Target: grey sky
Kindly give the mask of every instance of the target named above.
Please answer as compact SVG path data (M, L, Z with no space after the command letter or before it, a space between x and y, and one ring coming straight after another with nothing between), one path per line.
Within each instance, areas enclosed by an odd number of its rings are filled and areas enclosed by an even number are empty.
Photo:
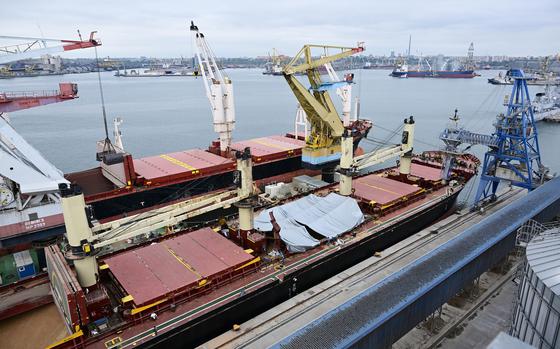
M293 55L305 43L353 45L358 41L366 41L366 54L387 54L391 51L404 52L408 43L408 35L413 34L412 53L464 55L470 42L475 42L475 55L547 55L559 52L560 24L560 0L522 1L518 0L412 1L356 1L352 0L330 1L273 1L257 0L235 1L184 1L176 0L144 1L106 1L38 0L12 1L2 3L2 19L0 23L0 35L39 36L69 39L74 38L78 27L84 36L92 30L98 30L103 43L100 56L156 56L174 57L192 55L192 49L187 23L192 18L206 36L218 56L251 56L266 55L274 46L283 54ZM91 49L65 57L93 57Z

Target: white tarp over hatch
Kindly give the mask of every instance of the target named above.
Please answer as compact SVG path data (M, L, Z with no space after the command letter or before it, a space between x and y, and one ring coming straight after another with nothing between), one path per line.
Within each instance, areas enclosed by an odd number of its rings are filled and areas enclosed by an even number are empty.
M364 221L364 217L355 199L339 195L335 193L331 193L325 197L319 197L312 194L292 202L263 211L255 219L254 228L261 231L271 231L273 227L269 217L271 210L280 228L280 237L287 245L290 252L300 252L318 245L319 241L309 234L307 228L329 239L334 238L352 229Z

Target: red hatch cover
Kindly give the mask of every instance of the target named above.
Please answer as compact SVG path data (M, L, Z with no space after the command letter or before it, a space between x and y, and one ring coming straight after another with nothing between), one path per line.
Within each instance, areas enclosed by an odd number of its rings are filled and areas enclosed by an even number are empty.
M230 168L235 165L233 160L229 159L198 149L189 150L138 159L134 159L134 167L136 172L139 176L151 181L162 178L180 175L195 175L213 172L221 169Z
M250 147L253 158L264 157L270 157L279 154L293 153L300 152L305 145L305 142L300 140L284 136L277 135L275 136L271 136L252 139L244 141L236 142L231 145L232 149L240 151L244 150L246 147Z
M376 174L372 174L367 176L356 179L353 181L354 195L357 197L369 202L374 201L382 205L392 202L406 196L420 191L421 189L415 186L400 182L395 180L382 177Z
M197 285L200 280L218 277L252 260L253 256L247 253L240 247L209 228L205 228L196 231L113 256L105 260L110 270L124 290L133 297L134 305L139 306L151 303L168 295Z
M426 180L433 181L437 181L441 180L441 169L435 168L414 163L412 163L411 166L411 175L422 178Z

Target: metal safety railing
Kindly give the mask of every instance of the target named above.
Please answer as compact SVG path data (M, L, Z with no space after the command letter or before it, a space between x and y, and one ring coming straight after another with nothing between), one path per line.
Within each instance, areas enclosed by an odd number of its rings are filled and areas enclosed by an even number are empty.
M42 90L38 91L22 91L0 92L0 99L4 99L8 100L10 99L25 98L33 97L31 98L42 97L54 97L60 95L60 91L56 90Z

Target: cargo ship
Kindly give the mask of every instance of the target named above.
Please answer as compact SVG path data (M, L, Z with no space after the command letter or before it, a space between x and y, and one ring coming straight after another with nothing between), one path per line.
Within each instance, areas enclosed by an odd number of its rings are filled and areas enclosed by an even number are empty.
M536 73L526 77L527 85L544 86L560 86L560 78L550 74L544 74ZM510 76L511 70L508 70L504 75L500 71L497 76L488 79L488 83L495 85L513 85L514 79Z
M408 78L473 78L477 76L474 70L443 71L439 70L435 71L435 70L420 71L410 70L402 71L404 70L394 70L390 73L392 77Z
M560 86L560 78L554 72L550 71L550 57L546 56L543 60L538 70L526 76L525 79L528 85L547 86ZM499 72L497 76L488 79L488 83L495 85L513 85L515 79L512 76L512 69L508 69L505 73Z
M27 171L40 171L48 180L46 190L61 183L78 185L83 192L92 217L97 221L105 223L133 214L184 201L190 198L232 186L237 172L235 164L235 153L248 147L252 148L253 174L256 185L263 189L265 185L276 182L289 181L295 176L321 174L321 170L306 168L302 162L302 152L306 144L305 135L297 130L283 135L264 136L242 141L231 142L223 151L219 140L215 141L206 149L192 149L141 158L135 158L123 149L119 121L115 120L112 146L115 151L107 154L103 153L104 140L98 144L99 167L63 175L24 140L7 122L2 133L18 139L18 147L27 151L24 162L33 164ZM17 184L8 180L0 184L0 200L2 211L0 230L0 296L4 300L0 304L0 320L53 301L47 285L46 262L43 248L59 240L66 230L57 191L32 196L23 194ZM353 136L356 154L360 153L359 142L368 135L372 125L368 119L350 120L346 128ZM226 208L205 216L205 220L214 220L230 213ZM31 265L18 263L22 258L32 261ZM16 271L22 267L28 268L23 274ZM24 202L23 207L18 207L19 203ZM19 192L21 199L16 199Z
M253 163L255 156L250 144L235 152L236 188L219 190L187 200L103 223L92 219L79 185L60 184L62 205L67 232L62 243L46 247L46 256L50 282L55 302L69 330L69 336L54 344L50 348L126 348L138 346L149 347L194 347L310 287L407 237L445 215L452 207L467 182L475 175L480 161L474 156L457 154L451 168L441 166L446 153L436 151L413 155L415 119L411 116L403 121L400 142L360 155L355 155L353 134L346 128L332 104L328 91L332 83L322 85L317 66L364 51L363 45L352 48L340 47L341 53L316 59L311 49L324 49L328 46L306 45L284 69L284 76L313 126L302 151L302 161L315 165L321 160L331 162L334 149L339 149L338 183L329 183L314 176L295 176L291 180L267 185L262 192L255 185ZM181 222L213 212L219 207L234 207L235 214L197 227L183 227ZM312 86L309 90L294 75L305 70ZM384 163L398 157L397 165L371 171L372 167Z
M403 173L403 166L386 168L353 178L352 195L344 196L336 184L324 183L318 188L306 186L307 181L298 178L288 185L288 199L277 200L268 193L257 194L248 202L238 202L239 217L205 227L172 233L118 251L105 254L94 246L103 245L97 236L71 238L62 247L55 245L47 247L47 262L54 299L71 334L50 348L66 348L194 347L310 287L409 236L438 219L451 209L465 184L476 172L478 159L468 156L459 157L449 182L441 180L441 152L430 152L412 158L408 174ZM63 188L63 195L69 207L83 201L83 194L73 188ZM91 279L83 275L84 269L75 263L89 258L98 272ZM76 245L80 239L91 242L92 253L86 253ZM241 212L249 208L247 217ZM88 224L84 216L82 225Z
M400 78L472 78L479 76L474 69L474 46L471 42L468 52L466 61L463 65L463 69L452 69L448 70L440 69L435 69L426 61L428 69L423 68L422 57L419 58L416 69L411 69L408 63L402 59L397 62L390 76ZM410 53L410 46L409 51Z

